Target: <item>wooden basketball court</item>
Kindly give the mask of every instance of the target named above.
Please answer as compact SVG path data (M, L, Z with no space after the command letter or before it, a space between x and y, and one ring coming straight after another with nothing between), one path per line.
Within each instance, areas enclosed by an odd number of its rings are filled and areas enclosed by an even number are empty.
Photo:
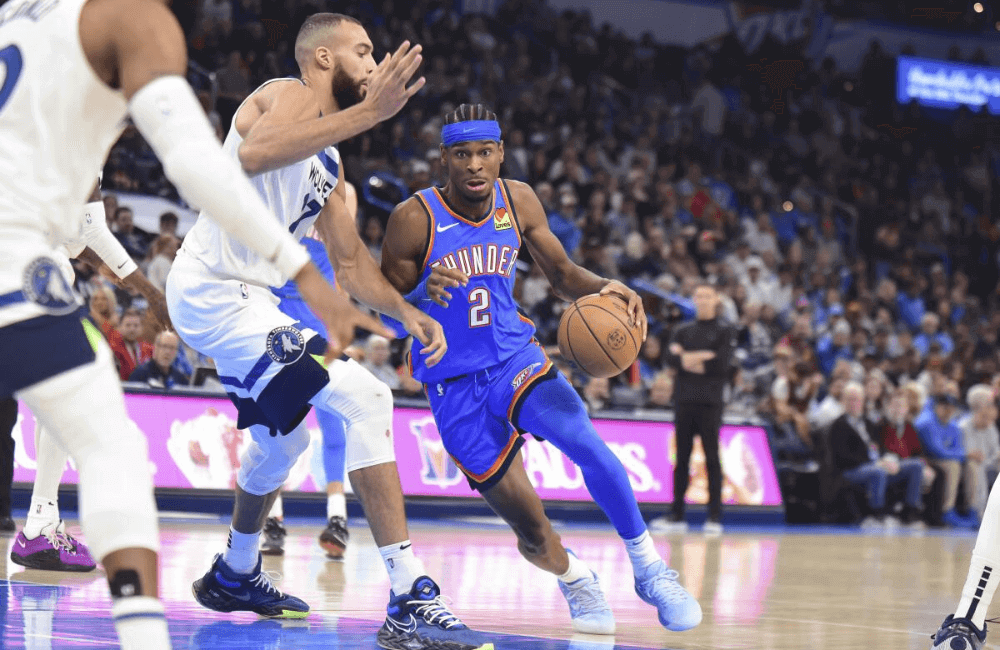
M511 533L494 519L415 522L410 528L415 549L467 625L495 634L496 650L608 650L614 648L706 650L741 649L770 650L929 649L929 636L956 603L974 541L972 534L931 531L923 534L874 532L829 528L728 528L723 537L707 538L696 530L684 535L657 538L658 547L702 604L706 616L700 628L678 634L660 628L654 610L635 597L628 559L620 542L607 528L561 525L564 543L598 572L619 626L615 638L575 635L555 578L532 567L517 554ZM266 621L249 614L224 615L202 609L192 598L191 585L226 543L227 523L215 519L163 519L161 584L175 649L276 648L373 649L388 597L388 582L380 557L363 520L351 520L352 540L345 562L327 561L316 542L322 521L291 519L285 557L265 559L265 570L282 574L277 585L312 605L312 616L301 622ZM9 561L10 536L0 537L0 626L3 649L117 648L109 611L109 598L103 573L75 574L27 571Z

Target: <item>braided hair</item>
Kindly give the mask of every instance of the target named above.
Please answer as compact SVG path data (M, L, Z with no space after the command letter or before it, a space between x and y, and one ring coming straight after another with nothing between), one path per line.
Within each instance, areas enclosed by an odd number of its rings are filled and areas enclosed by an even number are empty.
M496 114L488 109L484 104L462 104L453 111L445 115L444 122L446 125L469 121L493 121L497 120Z

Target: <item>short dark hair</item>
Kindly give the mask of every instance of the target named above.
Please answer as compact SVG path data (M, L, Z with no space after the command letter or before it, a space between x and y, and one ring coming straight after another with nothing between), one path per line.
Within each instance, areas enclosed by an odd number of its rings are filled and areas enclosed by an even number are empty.
M133 211L130 207L126 206L120 206L115 209L114 217L116 218L124 211L133 212Z
M142 312L138 309L133 307L130 307L123 312L121 319L122 321L126 318L131 316L135 316L141 320L143 316Z
M294 55L301 70L304 66L306 52L303 51L307 39L317 32L334 27L343 22L349 22L361 26L362 24L358 19L341 13L333 13L324 12L311 15L304 22L300 28L297 35L294 48Z
M497 120L496 114L488 109L484 104L462 104L453 111L445 115L444 120L445 125L454 124L467 121L492 120Z
M159 222L162 226L164 223L171 222L178 225L179 219L175 213L171 212L166 212L161 214L159 218Z

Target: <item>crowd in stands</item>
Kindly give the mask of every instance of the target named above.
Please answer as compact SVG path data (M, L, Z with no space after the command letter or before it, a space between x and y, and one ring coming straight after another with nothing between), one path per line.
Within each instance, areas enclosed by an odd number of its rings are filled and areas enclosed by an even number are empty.
M390 51L405 38L424 46L426 86L395 119L340 146L348 179L360 189L359 231L377 259L389 208L412 191L442 181L438 150L441 116L460 102L485 102L500 115L507 154L502 175L531 184L548 213L550 227L574 259L597 274L621 279L642 291L651 330L633 369L612 380L587 378L556 357L592 410L671 407L673 382L666 351L674 325L694 316L689 293L698 281L712 281L722 294L721 317L739 325L739 345L727 412L773 420L772 446L780 468L822 465L840 482L861 489L866 511L881 519L893 515L884 495L897 490L905 519L914 519L933 493L944 523L969 526L985 503L986 485L1000 467L996 401L999 388L1000 252L1000 151L987 117L964 108L949 116L894 101L895 59L873 41L857 74L843 72L832 59L809 60L802 42L766 39L750 54L732 34L710 48L662 46L649 37L634 41L608 26L593 25L587 13L556 12L535 0L509 0L492 17L454 14L451 2L386 0L380 3L350 1L337 8L365 23L378 52ZM241 100L266 78L297 75L291 46L304 16L322 9L316 2L261 3L257 0L207 0L174 4L189 35L192 61L216 73L220 92L212 116L221 138ZM175 195L139 136L130 131L114 149L105 176L106 188ZM107 212L115 233L159 285L180 242L167 219L157 235L136 230L126 205ZM518 264L517 297L552 353L563 304L526 253ZM370 339L356 347L378 375L416 393L401 367L400 344ZM794 88L777 94L752 64L765 59L803 61ZM982 63L985 54L955 47L948 58ZM96 291L98 315L106 310Z

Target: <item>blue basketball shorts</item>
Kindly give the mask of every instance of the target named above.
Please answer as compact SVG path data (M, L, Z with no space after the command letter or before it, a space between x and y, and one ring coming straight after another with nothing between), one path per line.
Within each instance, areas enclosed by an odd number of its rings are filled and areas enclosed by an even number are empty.
M21 390L74 368L93 362L96 358L96 347L103 338L99 330L89 321L75 313L66 315L45 315L11 324L0 329L0 398L10 397Z
M557 376L557 371L538 343L533 342L500 364L472 373L425 385L431 408L445 449L464 473L473 489L483 491L495 485L503 476L523 444L522 433L511 424L515 413L531 390L541 382ZM453 349L450 354L461 354L461 350Z

